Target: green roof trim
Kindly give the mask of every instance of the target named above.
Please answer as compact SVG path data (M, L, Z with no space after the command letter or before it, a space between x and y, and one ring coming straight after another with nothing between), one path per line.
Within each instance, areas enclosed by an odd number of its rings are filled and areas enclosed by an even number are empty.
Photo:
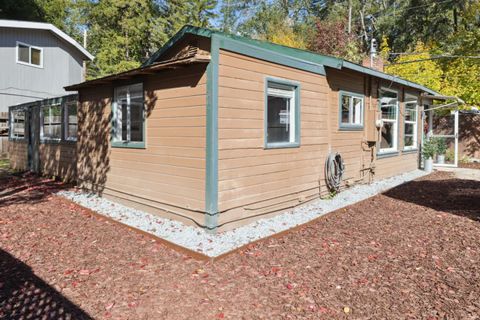
M325 75L325 71L324 67L329 67L337 69L350 69L361 73L366 74L421 90L430 94L437 95L441 95L439 93L419 84L363 66L341 59L316 53L310 51L289 47L268 42L225 33L209 29L186 25L161 48L142 64L142 67L150 65L156 61L167 51L188 34L203 37L210 38L214 35L220 39L220 48L248 55L279 64L285 65L319 74Z
M343 67L349 69L380 78L386 80L390 81L411 87L424 91L433 95L440 95L440 93L421 85L392 75L373 69L363 66L347 61L343 60Z

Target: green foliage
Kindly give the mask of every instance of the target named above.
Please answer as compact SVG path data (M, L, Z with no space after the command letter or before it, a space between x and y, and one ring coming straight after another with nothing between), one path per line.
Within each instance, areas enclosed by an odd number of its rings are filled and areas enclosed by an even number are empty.
M435 139L436 146L437 150L437 154L441 155L445 155L445 154L447 150L447 144L445 138L441 137L439 137Z
M422 155L425 160L431 159L436 154L437 150L437 144L434 138L430 138L424 142L422 150Z
M433 60L428 60L431 56L430 52L434 48L428 47L421 42L418 42L414 49L415 54L403 55L395 61L395 64L385 67L385 72L392 74L423 85L437 91L441 91L442 85L443 69ZM388 47L383 47L381 53L383 55L387 55L389 51ZM410 61L415 61L417 62L407 63Z

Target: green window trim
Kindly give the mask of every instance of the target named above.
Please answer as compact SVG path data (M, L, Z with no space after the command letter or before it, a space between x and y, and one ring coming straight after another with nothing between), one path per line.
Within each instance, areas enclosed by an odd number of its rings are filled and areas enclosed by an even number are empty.
M365 113L365 99L364 95L357 93L352 92L343 90L340 90L338 93L339 97L338 110L339 111L338 116L339 130L342 131L360 131L364 129ZM343 123L342 120L342 100L344 96L346 96L360 98L362 102L361 109L361 124Z
M130 85L118 87L114 88L112 105L111 106L112 119L111 122L110 143L111 147L116 148L125 148L142 149L146 149L146 135L147 121L145 109L145 105L144 104L142 115L143 116L142 121L143 128L142 131L142 141L115 141L114 139L116 132L115 133L117 122L117 90L122 88L129 87L137 85L141 85L143 96L143 101L145 101L145 96L143 83L136 83Z
M292 148L300 147L301 143L301 123L300 119L301 111L301 105L300 100L301 86L299 82L279 78L269 77L265 77L264 94L264 149ZM295 142L288 142L268 143L268 92L269 84L277 84L287 86L293 88L295 93L294 99L295 103L295 114L294 112L295 120Z
M9 141L20 142L26 142L29 133L28 130L28 108L22 107L16 107L12 108L13 107L9 108L8 116L8 120L9 132L8 139ZM14 131L13 129L14 123L13 118L14 120L13 113L15 112L23 112L24 114L24 133L23 137L13 135Z

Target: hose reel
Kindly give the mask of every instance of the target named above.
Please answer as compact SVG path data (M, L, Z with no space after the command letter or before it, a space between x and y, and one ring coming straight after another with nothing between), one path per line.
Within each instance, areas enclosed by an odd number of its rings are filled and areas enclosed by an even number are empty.
M330 153L327 157L325 164L325 174L326 184L328 188L331 192L338 192L340 188L343 175L345 168L344 162L341 155L338 153Z

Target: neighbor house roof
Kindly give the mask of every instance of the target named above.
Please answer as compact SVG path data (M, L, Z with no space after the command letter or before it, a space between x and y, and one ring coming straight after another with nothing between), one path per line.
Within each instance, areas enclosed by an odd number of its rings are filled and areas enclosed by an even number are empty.
M77 49L86 59L84 60L93 60L94 56L90 53L76 41L65 33L53 25L49 23L33 22L28 21L8 20L4 20L0 19L0 28L6 28L29 29L44 30L49 31L61 40L71 45Z
M315 66L325 66L337 69L348 69L353 70L389 81L418 89L433 95L441 95L438 92L414 82L410 81L370 68L342 59L316 53L309 51L280 45L265 41L258 40L225 33L204 28L195 27L186 25L161 48L142 64L143 67L147 66L158 61L161 56L178 42L188 35L192 35L210 38L215 35L225 39L231 40L245 45L251 47L272 52L295 60L301 62L307 63L312 66L312 71Z

